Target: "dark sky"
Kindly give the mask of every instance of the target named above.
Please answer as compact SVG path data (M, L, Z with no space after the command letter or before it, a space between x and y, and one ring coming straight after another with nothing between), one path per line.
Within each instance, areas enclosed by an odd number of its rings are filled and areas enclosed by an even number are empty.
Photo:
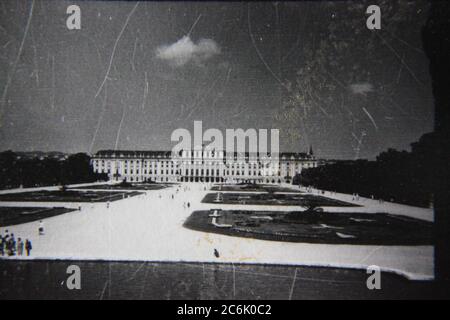
M173 145L170 140L171 132L179 127L193 130L193 120L203 120L203 128L231 128L280 129L280 151L306 151L310 143L320 158L372 158L387 148L407 149L411 143L433 128L433 103L427 59L422 49L421 29L427 19L428 5L424 2L393 1L292 3L196 2L137 2L44 1L7 1L0 3L0 150L85 152L108 149L170 150ZM377 3L381 6L382 28L376 31L366 29L366 6ZM68 30L66 26L66 7L75 3L81 7L81 30Z

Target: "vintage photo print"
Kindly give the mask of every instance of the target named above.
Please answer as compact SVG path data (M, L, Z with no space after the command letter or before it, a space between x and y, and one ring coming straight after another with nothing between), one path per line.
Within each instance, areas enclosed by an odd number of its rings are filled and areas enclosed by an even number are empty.
M409 299L448 298L449 260L448 175L449 37L449 4L445 1L408 0L239 2L209 1L99 1L5 0L0 2L0 269L0 299L124 299L179 300L172 312L174 316L261 315L275 312L271 304L223 304L221 309L180 300Z

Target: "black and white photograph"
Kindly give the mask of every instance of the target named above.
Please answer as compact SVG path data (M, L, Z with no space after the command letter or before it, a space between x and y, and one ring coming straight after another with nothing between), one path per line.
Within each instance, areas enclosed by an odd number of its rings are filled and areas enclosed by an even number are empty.
M450 4L446 1L407 0L327 1L104 1L2 0L0 10L0 300L178 300L170 316L214 317L257 315L262 317L276 313L269 300L413 300L450 298L450 215L448 201L450 74ZM226 301L219 307L197 306L193 300ZM232 300L255 300L241 305Z

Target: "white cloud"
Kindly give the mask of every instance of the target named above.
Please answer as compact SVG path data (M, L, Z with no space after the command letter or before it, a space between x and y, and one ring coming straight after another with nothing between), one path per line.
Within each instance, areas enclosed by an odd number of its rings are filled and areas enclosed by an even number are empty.
M374 90L373 85L369 83L356 83L349 86L351 91L355 94L365 94Z
M189 36L184 36L176 42L172 44L159 46L156 50L156 56L160 59L164 60L174 66L182 66L191 61L198 62L202 62L220 53L220 48L214 40L210 39L200 39L197 44L192 41Z

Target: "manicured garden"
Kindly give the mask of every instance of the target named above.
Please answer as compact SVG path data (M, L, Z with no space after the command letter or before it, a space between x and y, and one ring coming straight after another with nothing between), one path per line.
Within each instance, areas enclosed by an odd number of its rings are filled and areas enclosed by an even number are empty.
M219 210L208 210L204 211L194 211L184 223L184 227L194 230L240 237L245 237L265 240L295 242L337 244L378 245L433 245L432 228L432 223L416 219L382 213L371 214L350 212L340 213L309 211L284 212L272 211Z
M210 189L213 191L220 191L243 192L285 192L299 193L301 191L290 188L267 184L237 184L229 185L225 184L223 185L215 185Z
M135 191L131 192L95 191L65 190L54 191L40 190L41 191L24 192L20 193L0 194L0 201L21 202L100 202L115 201L134 196L143 194Z
M74 187L71 189L79 189L100 190L147 190L145 191L154 190L161 190L169 187L170 185L166 184L146 183L121 183L117 184L106 184L94 185L79 187Z
M59 207L0 207L0 227L7 226L16 225L20 224L39 220L63 214L74 211L74 209L71 209Z
M202 203L219 203L228 204L251 205L285 206L302 206L309 207L336 206L345 207L358 206L351 203L333 199L322 196L309 194L292 194L270 193L209 193L203 198Z

